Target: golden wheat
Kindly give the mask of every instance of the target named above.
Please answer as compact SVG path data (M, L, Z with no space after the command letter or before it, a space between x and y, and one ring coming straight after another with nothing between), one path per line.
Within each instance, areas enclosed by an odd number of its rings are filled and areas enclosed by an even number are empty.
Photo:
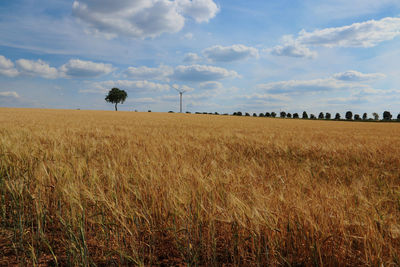
M0 114L0 264L59 265L194 265L222 266L311 265L337 266L341 265L400 266L400 123L358 123L200 115L122 112L21 109L3 109Z

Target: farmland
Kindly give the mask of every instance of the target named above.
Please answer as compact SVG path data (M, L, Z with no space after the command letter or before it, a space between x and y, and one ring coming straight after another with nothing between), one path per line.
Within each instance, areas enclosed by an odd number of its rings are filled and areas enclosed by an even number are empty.
M312 265L371 265L400 266L400 123L364 123L182 114L26 109L11 109L1 108L0 113L0 265L14 264L31 265L152 265L177 266L196 265L219 266Z

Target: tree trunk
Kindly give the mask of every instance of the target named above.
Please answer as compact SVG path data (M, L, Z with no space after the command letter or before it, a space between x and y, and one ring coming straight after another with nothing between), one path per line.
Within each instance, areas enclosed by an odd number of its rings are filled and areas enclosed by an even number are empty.
M117 103L115 103L115 111L119 111L117 109Z

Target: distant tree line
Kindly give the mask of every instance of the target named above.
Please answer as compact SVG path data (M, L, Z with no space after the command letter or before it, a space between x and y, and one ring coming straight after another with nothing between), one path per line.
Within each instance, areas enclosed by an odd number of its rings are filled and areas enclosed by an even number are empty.
M369 118L367 113L363 113L362 116L359 114L355 114L351 111L347 111L343 120L340 113L336 113L333 118L331 113L327 113L321 112L317 116L313 114L309 114L305 111L303 111L301 119L311 119L316 120L314 119L323 120L337 120L360 121L379 121L379 117L378 113L372 113L372 118ZM256 113L251 114L246 112L244 114L240 111L232 113L233 116L246 116L274 118L277 117L277 113L274 112ZM400 112L396 118L394 118L390 111L384 111L382 115L381 121L400 121ZM287 113L284 111L280 111L279 118L300 119L299 113ZM206 112L202 114L207 114ZM228 115L227 113L223 115ZM213 113L216 114L218 113Z

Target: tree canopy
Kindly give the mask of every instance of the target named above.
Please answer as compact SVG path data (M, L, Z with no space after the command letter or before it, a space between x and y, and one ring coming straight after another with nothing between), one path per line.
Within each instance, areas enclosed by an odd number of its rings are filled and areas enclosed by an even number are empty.
M115 104L115 111L118 111L117 106L119 103L123 104L123 103L126 99L128 95L127 94L124 90L121 90L117 88L112 88L108 93L108 94L105 99L107 102Z

